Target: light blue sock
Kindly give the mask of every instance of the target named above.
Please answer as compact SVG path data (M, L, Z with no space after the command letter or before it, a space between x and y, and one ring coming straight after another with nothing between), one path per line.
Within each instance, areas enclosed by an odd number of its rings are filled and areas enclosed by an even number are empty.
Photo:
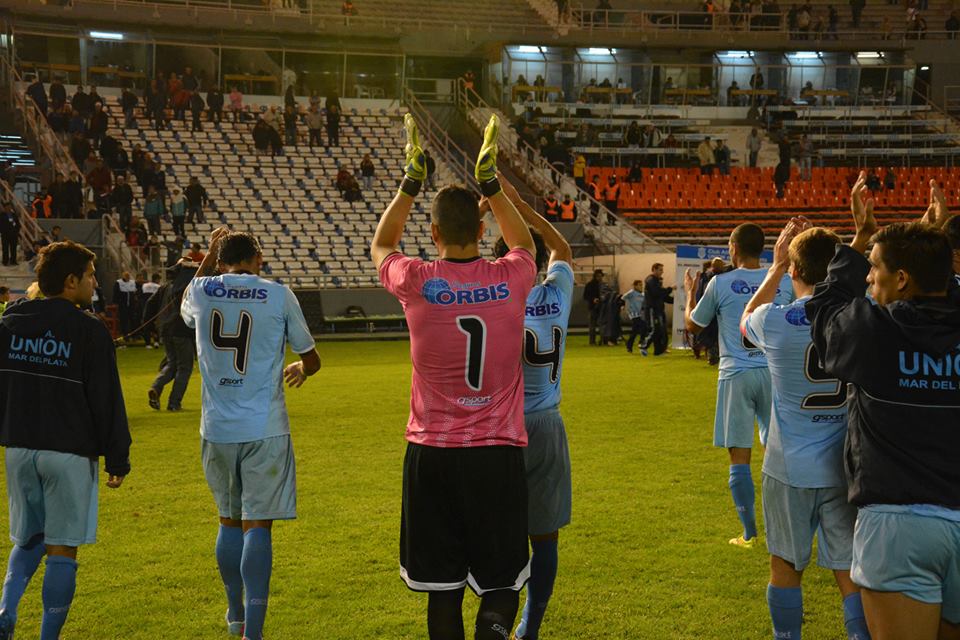
M2 598L0 598L0 610L6 611L12 622L16 622L18 605L45 552L45 547L43 543L43 534L39 534L30 539L26 545L14 545L10 553L7 572L3 586Z
M858 592L846 596L843 600L844 619L848 640L869 640L871 638L865 618L862 603L861 594Z
M530 577L527 587L527 599L516 635L524 640L537 640L540 627L551 596L557 572L558 562L558 540L540 540L531 542L533 552L531 560Z
M803 618L802 591L801 587L791 588L779 588L768 584L767 593L767 599L774 630L774 640L801 640L801 630Z
M751 473L751 468L749 464L736 464L730 466L729 485L736 509L744 528L744 539L750 539L757 536L757 528L755 516L755 491Z
M77 562L70 558L62 556L48 556L42 590L43 612L41 627L40 640L58 640L60 632L66 621L75 592L76 584Z
M243 594L243 579L241 575L241 563L244 544L243 533L241 527L228 527L221 524L216 543L216 557L221 577L224 584L229 609L228 614L229 621L239 621L244 619Z
M245 637L251 640L262 640L262 634L268 602L269 586L272 567L272 549L271 530L256 526L245 533L241 563L241 572L245 593Z

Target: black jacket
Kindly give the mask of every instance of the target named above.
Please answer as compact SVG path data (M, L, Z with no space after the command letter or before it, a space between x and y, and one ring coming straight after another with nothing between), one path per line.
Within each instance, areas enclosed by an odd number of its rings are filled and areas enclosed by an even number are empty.
M592 278L585 286L583 294L583 298L586 302L589 310L593 311L595 309L599 307L601 295L601 282L600 282ZM598 302L593 302L598 299Z
M844 454L850 502L858 506L873 504L934 504L960 510L960 399L960 305L955 298L920 298L910 301L899 301L881 308L865 298L865 280L870 268L867 259L848 246L840 246L830 264L826 281L817 285L814 296L806 305L807 317L811 319L813 339L826 373L847 383L848 430Z
M107 473L123 476L130 472L129 453L131 441L113 344L108 331L98 319L80 310L63 298L17 301L9 306L0 321L0 403L3 412L0 427L0 446L65 452L92 458L104 455Z
M0 209L0 235L17 238L21 227L21 223L18 214L11 208L7 210Z
M199 184L189 184L184 191L185 198L190 206L195 206L208 203L208 195L204 187Z
M662 279L652 274L645 279L644 290L644 306L651 312L655 314L661 315L665 314L665 304L674 302L672 295L672 287L663 287Z

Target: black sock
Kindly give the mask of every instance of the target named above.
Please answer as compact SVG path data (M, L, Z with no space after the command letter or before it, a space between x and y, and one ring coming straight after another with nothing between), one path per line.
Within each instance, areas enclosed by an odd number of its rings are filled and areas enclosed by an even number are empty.
M464 640L465 636L462 613L462 602L464 595L464 587L456 590L430 592L428 602L428 631L430 640Z
M475 635L475 640L509 640L519 605L519 592L508 588L489 592L482 596L480 608L477 615Z

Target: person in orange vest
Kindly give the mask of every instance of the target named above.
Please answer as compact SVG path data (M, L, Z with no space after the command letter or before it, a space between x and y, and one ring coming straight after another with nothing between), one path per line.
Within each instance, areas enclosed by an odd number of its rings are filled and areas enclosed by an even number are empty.
M560 221L567 222L576 222L576 205L574 201L572 201L569 193L564 195L564 199L560 204Z
M40 190L32 202L31 211L32 217L37 218L50 218L52 214L52 206L53 198L44 190Z
M556 197L553 193L548 193L544 199L545 209L544 217L550 222L554 222L558 219L559 213L559 208L558 210L559 203Z
M591 206L590 211L593 224L599 224L599 203L604 201L604 187L600 184L599 175L595 174L589 186L591 188L590 192L595 202L591 202Z
M617 180L616 176L611 175L604 191L604 199L606 207L613 213L617 213L618 209L618 201L620 189L620 184Z
M475 90L475 76L472 70L468 70L464 75L463 79L465 89L471 90Z

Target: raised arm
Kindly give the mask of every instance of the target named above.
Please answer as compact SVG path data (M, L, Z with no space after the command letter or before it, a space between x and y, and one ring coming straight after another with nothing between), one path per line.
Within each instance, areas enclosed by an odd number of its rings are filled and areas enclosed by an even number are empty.
M514 204L525 223L539 233L542 237L546 246L550 252L549 262L560 261L571 263L572 259L572 250L563 235L548 221L538 213L520 197L516 189L499 171L497 175L504 194Z
M408 113L404 119L406 135L404 177L399 191L381 217L371 244L371 257L378 270L384 260L390 255L399 251L399 246L406 223L415 198L427 177L425 155L420 145L417 125L412 115Z
M854 219L856 233L849 246L861 254L865 253L871 238L878 231L878 224L873 214L874 202L872 198L864 200L864 195L867 189L866 184L866 172L861 171L851 193L851 212Z
M484 139L475 168L475 175L482 193L487 199L494 216L499 226L506 245L511 249L521 248L527 250L533 257L536 251L535 245L526 223L517 210L515 206L505 194L498 179L496 163L498 151L498 138L500 122L498 116L492 115L484 133Z
M226 227L219 227L212 232L207 252L194 277L206 277L216 274L219 258L220 241L231 231Z
M745 325L748 317L761 305L774 302L778 288L789 267L789 247L793 239L802 231L810 226L809 221L804 218L792 218L782 231L775 245L773 263L766 274L765 279L746 305L740 321L741 333L745 332Z

